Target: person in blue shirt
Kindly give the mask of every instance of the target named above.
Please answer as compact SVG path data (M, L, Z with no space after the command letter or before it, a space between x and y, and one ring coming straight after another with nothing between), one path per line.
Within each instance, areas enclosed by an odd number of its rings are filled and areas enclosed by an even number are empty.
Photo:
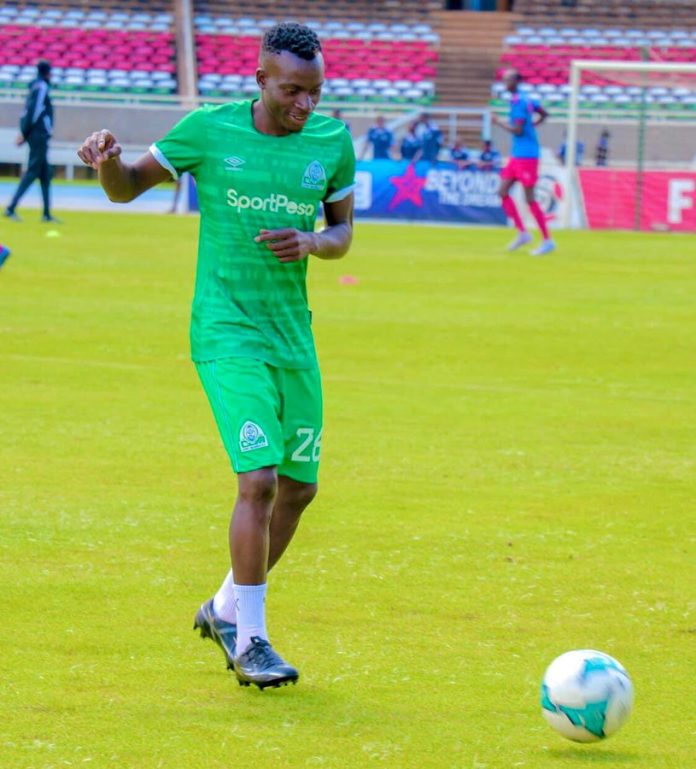
M378 115L375 126L369 129L363 151L361 155L361 160L364 156L368 145L372 146L373 160L390 159L390 153L393 142L393 133L386 127L384 117Z
M595 152L595 164L599 167L605 167L608 165L610 132L606 129L603 129L600 135Z
M400 147L401 159L415 162L419 155L422 148L421 140L418 137L416 131L416 123L412 123L408 128L406 133L401 140Z
M429 162L434 163L438 160L439 153L442 146L442 134L439 127L435 126L425 131L421 137L422 147L421 159Z
M545 215L535 197L535 186L538 179L540 147L536 129L546 118L548 114L538 101L530 99L520 93L521 76L515 69L509 69L504 76L504 83L511 97L508 121L505 121L497 115L493 115L493 122L513 136L510 157L501 174L500 194L504 211L513 222L518 230L518 234L514 241L508 246L508 250L513 251L530 242L533 238L526 229L510 193L512 187L517 181L522 184L529 209L538 225L543 237L542 244L531 254L539 256L552 252L556 247L549 234Z
M456 164L459 169L465 169L471 165L469 149L462 143L458 139L450 149L449 152L451 160Z
M584 156L585 146L583 142L579 140L576 141L575 165L579 167L582 163ZM567 136L564 136L564 140L559 149L557 154L559 159L562 164L566 164L567 144Z
M480 152L477 165L480 170L490 171L496 168L500 165L500 153L496 150L494 148L491 140L484 140L482 144L482 148Z
M431 120L429 114L424 112L420 117L416 123L415 132L421 143L421 151L415 160L423 160L433 163L437 161L442 144L442 133L437 124Z

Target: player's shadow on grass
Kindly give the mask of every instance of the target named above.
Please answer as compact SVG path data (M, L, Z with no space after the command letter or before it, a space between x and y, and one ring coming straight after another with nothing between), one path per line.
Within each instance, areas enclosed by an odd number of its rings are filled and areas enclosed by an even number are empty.
M561 759L567 762L571 762L575 761L578 765L602 765L629 764L643 758L639 753L627 751L601 750L593 750L589 745L587 750L580 747L556 748L545 751L545 755L549 756L555 759Z

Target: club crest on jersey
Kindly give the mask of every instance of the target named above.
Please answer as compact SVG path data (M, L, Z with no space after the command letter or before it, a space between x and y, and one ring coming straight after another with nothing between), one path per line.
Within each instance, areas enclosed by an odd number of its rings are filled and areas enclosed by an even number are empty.
M308 164L304 171L301 186L304 188L314 190L323 191L327 182L325 169L319 161L315 160Z
M266 447L268 446L268 440L264 432L260 426L251 421L246 421L243 425L240 431L239 442L241 452L246 452Z
M227 171L239 171L246 161L238 156L230 156L225 158L224 157L225 169Z

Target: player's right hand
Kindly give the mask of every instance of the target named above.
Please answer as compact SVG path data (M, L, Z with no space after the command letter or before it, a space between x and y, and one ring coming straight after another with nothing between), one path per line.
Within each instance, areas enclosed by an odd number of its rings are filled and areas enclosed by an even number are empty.
M97 170L102 163L120 155L122 151L122 148L115 136L107 129L103 129L87 137L80 148L77 153L81 160L87 165Z

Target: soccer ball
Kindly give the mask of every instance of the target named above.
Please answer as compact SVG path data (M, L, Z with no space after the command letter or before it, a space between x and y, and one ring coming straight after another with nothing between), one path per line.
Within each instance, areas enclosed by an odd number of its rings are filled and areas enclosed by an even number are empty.
M618 661L605 653L593 650L574 650L561 655L552 662L544 674L541 690L541 703L543 716L553 728L564 737L579 742L593 742L601 740L616 732L627 719L631 711L633 700L633 687L628 673Z

